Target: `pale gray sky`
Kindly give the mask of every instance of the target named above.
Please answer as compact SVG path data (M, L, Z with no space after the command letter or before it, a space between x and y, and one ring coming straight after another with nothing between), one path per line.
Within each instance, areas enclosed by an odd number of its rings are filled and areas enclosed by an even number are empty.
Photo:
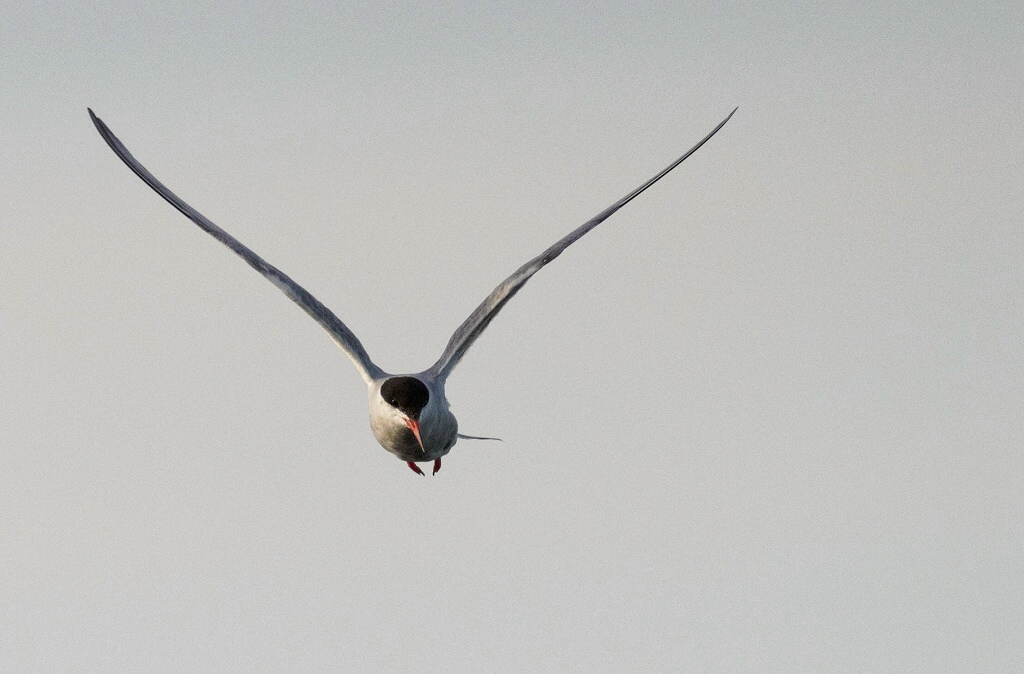
M103 3L12 3L0 24L0 204L0 669L7 671L1019 671L1024 668L1024 422L1024 180L1024 10L1019 2L787 4L642 2L426 3L386 10L378 3ZM182 197L303 284L350 325L382 368L407 372L432 364L457 324L510 271L667 164L739 105L733 121L690 160L539 273L503 312L458 368L447 390L463 432L504 437L504 444L460 442L437 477L419 478L372 440L361 379L324 333L276 289L158 198L117 160L90 125L90 105L150 169Z

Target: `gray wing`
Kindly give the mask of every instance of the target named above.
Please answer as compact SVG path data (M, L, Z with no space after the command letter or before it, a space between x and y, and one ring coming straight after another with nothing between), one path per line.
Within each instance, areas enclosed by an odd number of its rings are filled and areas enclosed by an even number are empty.
M323 327L354 363L363 379L368 383L384 374L382 370L373 363L358 339L342 321L307 291L285 274L267 262L232 236L217 226L174 194L137 161L104 123L89 109L91 119L102 137L119 158L148 185L168 202L202 229L229 248L275 285Z
M662 171L590 220L577 228L536 257L522 266L495 288L454 333L441 357L427 372L444 380L460 361L466 352L503 307L535 273L557 257L568 247L663 177L697 150L726 124L738 108L736 108L706 136L688 151Z

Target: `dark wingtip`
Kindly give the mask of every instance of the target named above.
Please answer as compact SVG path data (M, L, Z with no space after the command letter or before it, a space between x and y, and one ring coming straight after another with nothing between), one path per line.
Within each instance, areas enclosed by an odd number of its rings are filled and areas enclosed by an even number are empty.
M724 120L720 123L718 127L716 127L715 132L727 123L738 110L738 105L730 112Z
M109 131L106 126L99 117L95 114L91 108L86 108L94 125L101 135L105 136Z

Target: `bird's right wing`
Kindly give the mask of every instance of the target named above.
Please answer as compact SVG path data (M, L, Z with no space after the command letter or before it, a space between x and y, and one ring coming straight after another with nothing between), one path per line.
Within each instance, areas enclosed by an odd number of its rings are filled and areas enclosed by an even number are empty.
M353 362L364 380L369 384L376 378L384 375L383 371L373 363L358 339L342 321L307 291L285 274L267 262L232 236L217 226L174 194L137 161L120 141L90 109L89 113L93 122L103 139L124 163L157 193L193 222L242 258L252 267L275 285L323 327Z
M534 274L558 256L568 247L667 174L696 151L725 125L736 111L735 109L697 144L659 173L587 222L577 228L536 257L522 266L495 288L454 333L441 357L427 372L443 380L448 376L470 347L504 306Z

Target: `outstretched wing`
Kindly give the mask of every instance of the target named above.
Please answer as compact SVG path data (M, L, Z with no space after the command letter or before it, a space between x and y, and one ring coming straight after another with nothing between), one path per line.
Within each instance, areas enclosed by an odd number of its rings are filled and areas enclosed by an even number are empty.
M503 307L535 273L557 257L568 247L667 174L697 150L725 125L738 108L733 111L697 144L659 173L587 222L577 228L536 257L522 266L495 288L454 333L441 357L427 372L442 379L446 378L463 357L465 353Z
M354 363L363 378L368 384L385 373L373 363L358 339L342 321L307 291L285 274L267 262L232 236L217 226L174 194L133 157L121 142L89 108L89 113L94 124L105 141L120 159L149 186L173 206L202 229L229 248L275 285L323 327Z

